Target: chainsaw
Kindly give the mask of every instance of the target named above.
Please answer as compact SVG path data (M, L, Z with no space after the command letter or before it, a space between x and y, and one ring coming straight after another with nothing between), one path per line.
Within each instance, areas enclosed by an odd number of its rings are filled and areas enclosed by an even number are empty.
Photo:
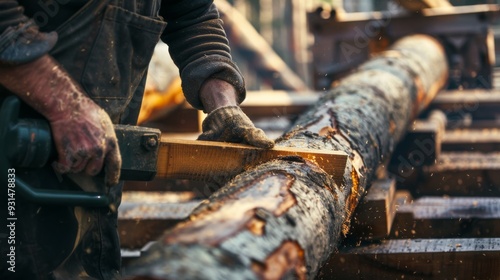
M160 130L141 126L121 125L114 125L122 160L120 180L149 181L156 177L178 179L186 179L206 181L216 177L230 178L257 164L277 158L298 157L314 161L337 181L342 179L347 157L345 153L337 151L324 151L308 149L285 147L275 147L271 149L262 149L247 145L232 143L209 141L169 139L162 139ZM19 118L19 113L21 102L17 97L10 96L2 103L0 114L0 167L4 178L8 178L8 171L17 168L40 168L55 160L57 156L49 124L45 119L25 118ZM109 198L104 194L91 192L44 189L34 188L16 176L15 181L16 192L32 203L56 205L74 205L90 207L103 207L109 205Z

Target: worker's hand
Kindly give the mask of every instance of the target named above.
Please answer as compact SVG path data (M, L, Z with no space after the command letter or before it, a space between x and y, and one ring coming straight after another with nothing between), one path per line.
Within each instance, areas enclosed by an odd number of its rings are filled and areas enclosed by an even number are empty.
M198 140L223 141L248 144L262 148L271 148L274 146L274 142L266 136L263 130L256 128L252 122L244 113L239 106L228 106L219 108L213 111L207 116L202 125L203 133L198 138Z
M25 64L15 65L0 65L0 83L23 100L37 111L47 118L51 126L53 138L58 154L58 159L54 164L54 168L61 173L75 173L84 172L92 177L100 172L104 164L106 173L106 182L108 186L118 184L121 166L121 158L113 125L107 113L95 103L87 97L81 88L54 59L47 55L36 60Z
M273 148L274 142L266 136L263 130L256 128L252 122L241 109L238 105L237 101L236 92L232 85L224 81L216 79L210 79L203 84L200 90L200 97L204 106L204 110L208 115L203 122L202 127L203 132L197 140L222 141L248 144L262 148Z
M111 186L117 184L119 180L121 164L121 158L113 125L107 113L91 100L86 97L82 97L79 107L68 106L63 112L59 111L50 117L50 122L53 137L59 157L53 166L59 173L66 173L70 172L75 173L85 172L88 176L96 176L105 166L106 185Z

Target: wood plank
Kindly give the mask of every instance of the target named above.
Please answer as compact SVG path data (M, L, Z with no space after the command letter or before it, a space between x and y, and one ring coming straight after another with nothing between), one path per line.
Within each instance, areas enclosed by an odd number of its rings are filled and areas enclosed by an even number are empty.
M350 232L348 233L354 238L364 240L369 240L385 238L389 235L394 218L395 212L395 208L394 197L396 188L394 179L381 179L372 183L365 196L359 204L354 214Z
M391 161L391 171L398 169L401 162L401 158L403 158L415 168L427 165L434 164L438 157L441 151L441 144L443 136L445 132L446 120L446 116L440 111L436 110L431 112L426 120L417 120L412 123L402 141L398 145L394 154L398 156Z
M500 89L465 89L463 90L444 90L439 93L433 101L429 108L435 109L434 106L440 106L437 109L444 107L444 108L448 108L454 106L474 107L473 104L484 105L495 104L497 107L500 103Z
M500 153L458 152L443 152L435 165L423 167L421 176L418 187L415 191L420 195L441 195L446 194L451 196L456 195L491 196L496 196L500 195Z
M500 106L500 91L498 90L472 89L474 90L448 91L444 91L440 92L430 105L428 110L441 110L448 115L450 125L453 125L457 121L469 115L475 120L491 119L495 119L497 118Z
M175 193L159 192L124 192L121 205L118 214L118 231L122 248L132 249L141 248L148 242L157 238L167 229L172 227L188 217L192 210L200 204L201 200L192 200L194 193L186 192Z
M490 197L423 197L413 201L407 192L402 191L398 191L396 196L397 206L397 210L390 236L392 238L459 238L467 237L471 238L482 237L500 237L500 198Z
M208 197L218 189L215 185L207 182L190 180L176 179L160 178L156 178L151 181L125 181L123 186L124 191L136 191L159 192L190 192L194 193L194 197L202 199Z
M445 132L446 121L446 117L442 111L435 110L431 112L426 120L416 120L408 129L406 134L401 142L397 145L393 156L390 160L388 167L388 171L395 176L399 186L409 187L412 188L418 183L420 173L423 166L434 164L441 153L441 146L442 138Z
M456 239L410 239L386 240L367 245L357 245L347 246L341 249L339 254L333 256L321 272L318 279L418 279L497 279L500 274L500 238L458 238Z
M460 129L492 129L500 127L500 119L488 119L474 120L473 121L472 116L466 116L465 118L452 120L449 119L449 123L447 128L451 130Z
M500 150L500 128L492 128L488 129L459 129L449 130L445 132L442 142L442 151L463 151L486 152L494 152Z
M240 173L249 168L270 160L287 157L300 157L314 162L326 172L332 176L335 181L340 185L343 181L343 177L347 159L346 152L275 146L273 149L262 149L247 145L223 142L190 140L170 139L162 139L158 160L158 170L157 177L168 178L181 178L194 180L213 181L227 180L233 176Z

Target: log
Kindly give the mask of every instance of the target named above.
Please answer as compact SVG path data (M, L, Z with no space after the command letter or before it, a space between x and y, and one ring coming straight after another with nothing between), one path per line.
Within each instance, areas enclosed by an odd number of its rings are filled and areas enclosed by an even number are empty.
M379 163L386 161L398 140L402 137L411 121L432 99L445 82L448 73L444 51L437 41L424 35L414 35L400 40L387 51L365 63L355 72L338 83L336 87L326 94L308 111L299 118L292 129L276 141L278 146L345 151L349 156L342 184L336 184L333 178L311 161L298 157L289 157L264 163L237 176L198 207L187 220L167 232L136 261L124 268L124 275L134 279L206 279L312 279L332 253L336 251L339 242L348 231L352 214L370 182L374 179Z

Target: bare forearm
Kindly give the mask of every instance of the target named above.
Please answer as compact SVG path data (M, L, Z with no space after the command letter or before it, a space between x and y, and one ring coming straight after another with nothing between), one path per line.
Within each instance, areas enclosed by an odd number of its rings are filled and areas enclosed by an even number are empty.
M204 110L207 114L218 108L228 106L235 106L239 105L237 98L237 94L235 88L230 84L222 80L216 79L209 79L201 86L200 93L200 98L202 102Z
M77 108L90 101L85 95L82 90L50 55L45 55L34 61L25 64L10 66L0 66L0 83L6 88L18 96L29 105L48 119L53 120L67 113L68 108ZM47 74L42 76L33 75L33 71ZM77 111L72 112L77 114Z

